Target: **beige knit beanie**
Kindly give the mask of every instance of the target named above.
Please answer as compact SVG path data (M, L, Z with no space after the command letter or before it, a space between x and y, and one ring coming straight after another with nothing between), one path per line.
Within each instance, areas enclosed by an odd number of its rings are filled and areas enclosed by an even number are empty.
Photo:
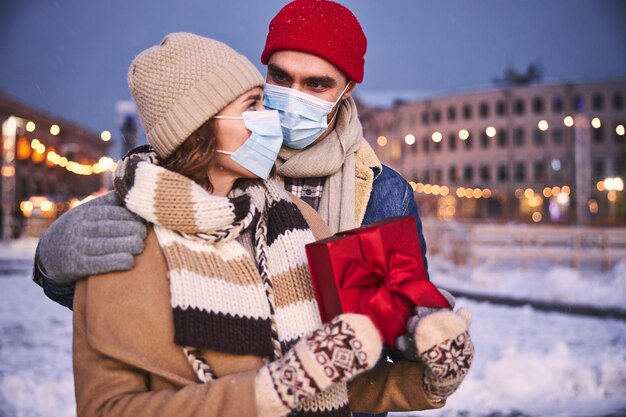
M264 79L254 65L245 57L221 42L189 33L172 33L166 36L161 43L142 52L132 62L128 72L128 82L131 93L136 103L141 122L147 134L148 142L163 159L173 153L185 140L193 132L232 101L254 87L263 85Z

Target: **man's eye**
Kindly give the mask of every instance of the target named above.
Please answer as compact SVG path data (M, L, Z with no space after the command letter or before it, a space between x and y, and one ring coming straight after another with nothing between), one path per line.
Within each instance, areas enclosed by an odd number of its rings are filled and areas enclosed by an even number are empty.
M309 87L313 90L319 91L324 90L327 88L327 85L323 83L319 82L310 82L309 85Z
M276 74L276 73L271 76L273 77L275 81L280 82L285 82L287 81L287 77L285 75L281 74Z

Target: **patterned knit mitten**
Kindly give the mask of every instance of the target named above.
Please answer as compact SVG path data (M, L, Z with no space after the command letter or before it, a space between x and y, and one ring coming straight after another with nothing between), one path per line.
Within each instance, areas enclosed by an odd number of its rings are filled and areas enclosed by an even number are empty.
M342 314L300 340L281 358L262 367L257 373L255 387L258 412L260 417L277 417L286 415L301 403L337 383L346 382L363 372L372 368L378 360L382 349L382 340L378 331L367 316L356 314Z
M444 310L430 314L420 319L415 329L414 336L417 351L420 359L426 366L423 384L425 392L436 402L445 399L455 391L461 383L470 368L474 353L474 347L468 332L471 321L471 313L468 309L462 308L455 313L449 310Z

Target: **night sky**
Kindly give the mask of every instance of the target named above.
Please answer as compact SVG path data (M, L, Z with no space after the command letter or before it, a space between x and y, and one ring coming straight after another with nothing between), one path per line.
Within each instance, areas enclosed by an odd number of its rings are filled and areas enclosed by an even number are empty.
M530 63L539 63L544 70L544 81L589 80L626 77L626 1L620 0L507 0L440 0L427 2L419 0L341 0L360 20L368 39L364 82L357 90L366 101L382 103L392 95L411 97L492 87L493 78L501 77L507 65L523 72ZM115 120L115 102L131 98L126 83L126 71L133 57L144 49L158 43L167 32L187 31L222 40L250 58L264 72L259 59L270 20L287 1L269 0L211 1L205 0L160 1L156 0L2 0L0 6L0 88L13 97L65 119L78 122L97 132L108 128L116 139L119 135Z

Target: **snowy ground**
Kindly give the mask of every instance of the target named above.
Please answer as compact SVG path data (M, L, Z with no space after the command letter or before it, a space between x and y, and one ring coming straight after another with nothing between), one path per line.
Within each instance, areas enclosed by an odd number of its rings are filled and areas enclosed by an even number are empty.
M516 308L497 306L460 299L457 305L469 307L474 312L474 322L471 331L477 351L472 370L459 390L449 400L444 410L420 412L400 415L423 416L558 416L569 417L626 415L626 322L535 311L528 307ZM0 247L0 417L64 417L75 416L71 362L71 312L47 300L40 289L30 281L30 264L36 240L22 240ZM457 270L441 260L431 259L431 275L437 282L448 286L467 287L478 292L490 291L502 294L525 292L524 296L540 294L542 298L575 303L590 303L596 305L608 297L619 307L626 298L624 294L625 266L619 263L610 273L586 272L583 277L573 270L547 268L543 273L505 270L475 275Z

